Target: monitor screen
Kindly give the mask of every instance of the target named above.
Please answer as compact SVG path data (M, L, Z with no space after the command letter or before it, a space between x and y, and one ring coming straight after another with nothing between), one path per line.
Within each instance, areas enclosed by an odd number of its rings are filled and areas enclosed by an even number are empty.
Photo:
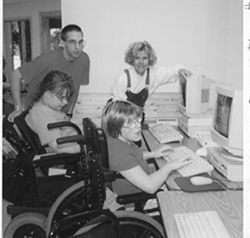
M232 98L222 95L218 94L215 112L215 114L214 129L219 133L225 137L228 138L229 131L229 127L230 111L232 102Z
M243 153L243 95L242 90L234 88L233 86L223 85L216 85L216 96L217 94L213 115L213 119L211 132L211 136L213 140L223 148L225 149L225 151L234 156L242 157Z
M181 97L181 101L180 102L183 107L186 107L186 80L180 80Z

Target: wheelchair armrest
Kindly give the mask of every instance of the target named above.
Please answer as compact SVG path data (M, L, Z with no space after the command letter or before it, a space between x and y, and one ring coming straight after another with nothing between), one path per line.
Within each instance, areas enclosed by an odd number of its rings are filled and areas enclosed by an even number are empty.
M48 124L48 129L52 129L62 127L71 127L76 130L76 131L78 135L82 135L82 133L79 127L73 123L69 121L64 121L60 122L52 123Z
M70 143L75 142L79 144L86 144L86 140L87 141L85 137L86 136L80 135L75 135L71 136L63 137L57 139L56 142L57 140L57 144L59 144Z
M72 154L63 153L61 154L54 154L41 156L40 159L34 160L33 162L33 166L36 167L47 167L64 164L69 164L76 163L78 162L80 157L80 153Z
M117 176L116 172L109 170L104 170L104 176L105 182L112 182L116 180Z
M121 195L116 198L116 201L120 204L126 204L133 203L141 201L148 201L146 200L156 198L156 194L160 191L162 190L158 190L156 193L152 194L150 194L143 192L133 194L125 195Z
M63 153L59 154L52 154L48 155L44 154L44 155L45 156L41 155L40 159L36 160L33 161L33 165L36 167L48 167L56 165L65 164L71 164L79 161L80 160L81 152L74 154ZM79 144L85 144L86 140L84 136L82 135L76 135L74 136L62 137L57 139L57 143L60 144L75 142Z

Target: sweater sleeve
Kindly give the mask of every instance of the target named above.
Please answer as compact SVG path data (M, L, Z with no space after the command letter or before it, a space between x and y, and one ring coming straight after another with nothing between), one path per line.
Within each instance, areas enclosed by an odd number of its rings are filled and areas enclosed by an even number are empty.
M176 82L179 78L178 71L183 68L181 65L175 65L177 66L167 68L163 67L158 68L155 73L155 84L157 87L161 85L167 84L168 83L172 83Z
M155 91L156 89L162 85L170 83L175 83L179 78L178 71L183 68L181 65L176 65L176 66L168 68L162 67L157 68L153 68L152 71L153 71L150 80L150 84L149 95L152 95Z

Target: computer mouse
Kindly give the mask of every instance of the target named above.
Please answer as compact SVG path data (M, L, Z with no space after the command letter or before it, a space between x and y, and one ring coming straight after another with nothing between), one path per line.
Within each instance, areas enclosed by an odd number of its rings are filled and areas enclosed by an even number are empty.
M194 176L196 177L192 177L190 180L193 185L207 185L212 183L213 181L211 178L199 176Z
M202 157L207 157L207 147L203 147L199 149L196 151L196 154Z

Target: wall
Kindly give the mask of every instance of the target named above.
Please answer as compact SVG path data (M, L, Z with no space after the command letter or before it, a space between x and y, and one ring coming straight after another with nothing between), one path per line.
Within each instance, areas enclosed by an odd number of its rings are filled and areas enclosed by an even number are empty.
M44 0L14 1L7 1L5 0L5 3L3 7L3 19L6 20L29 18L31 19L32 45L32 57L33 59L39 55L40 55L41 51L40 50L40 30L39 13L41 12L56 11L61 10L61 0Z
M119 73L127 66L124 62L124 53L127 48L129 43L136 41L146 40L150 42L157 53L159 66L172 66L176 64L182 64L187 68L200 72L217 81L224 81L242 87L243 82L242 63L242 5L241 1L235 0L222 0L218 1L204 0L157 0L153 1L149 0L107 0L103 1L95 0L62 0L62 13L63 25L71 23L75 23L80 25L85 33L85 38L87 42L85 50L89 55L91 60L91 65L90 84L81 88L81 92L110 92L113 82ZM178 91L177 84L161 87L159 91Z

